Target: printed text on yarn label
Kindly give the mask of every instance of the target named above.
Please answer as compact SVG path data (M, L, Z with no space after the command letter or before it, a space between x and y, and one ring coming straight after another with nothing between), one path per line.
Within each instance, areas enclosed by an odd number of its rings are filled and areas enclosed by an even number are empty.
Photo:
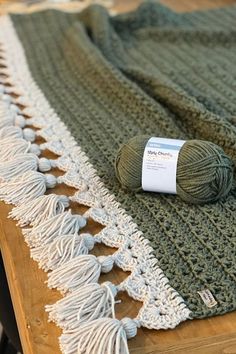
M158 192L176 194L176 180L177 164L179 152L185 141L181 140L171 139L153 137L148 140L145 148L143 157L142 172L142 189L146 191Z

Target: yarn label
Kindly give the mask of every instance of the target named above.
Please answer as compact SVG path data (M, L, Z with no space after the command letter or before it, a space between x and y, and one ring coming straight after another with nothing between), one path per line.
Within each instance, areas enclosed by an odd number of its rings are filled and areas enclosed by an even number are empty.
M184 140L171 139L152 137L148 141L145 147L143 158L142 169L142 188L144 191L148 191L166 193L176 194L176 179L178 156L181 148L185 142Z
M213 296L210 290L209 289L205 289L201 291L198 291L198 293L205 304L208 308L209 308L213 307L217 305L217 302Z

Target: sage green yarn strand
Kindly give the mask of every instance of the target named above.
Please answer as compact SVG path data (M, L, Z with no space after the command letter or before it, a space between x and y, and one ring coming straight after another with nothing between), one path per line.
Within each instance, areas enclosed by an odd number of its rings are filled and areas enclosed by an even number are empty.
M177 175L176 179L177 195L186 202L194 204L201 204L214 202L226 196L232 188L233 180L233 163L220 147L211 142L198 140L191 140L185 142L180 151L177 166ZM137 136L131 139L120 148L117 154L115 165L116 175L121 185L128 189L135 191L142 191L142 165L143 155L146 144L150 137L146 136Z

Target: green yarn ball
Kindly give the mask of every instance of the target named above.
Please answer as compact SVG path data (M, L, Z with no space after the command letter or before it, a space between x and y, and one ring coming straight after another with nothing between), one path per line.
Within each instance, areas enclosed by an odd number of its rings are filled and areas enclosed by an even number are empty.
M186 202L196 204L200 204L214 202L227 195L231 189L233 181L233 163L220 147L211 142L198 140L188 140L182 147L179 153L177 168L177 195ZM147 142L151 136L136 136L123 145L122 145L117 154L115 164L116 176L123 187L135 191L141 191L142 187L141 183L142 179L142 163L144 150Z

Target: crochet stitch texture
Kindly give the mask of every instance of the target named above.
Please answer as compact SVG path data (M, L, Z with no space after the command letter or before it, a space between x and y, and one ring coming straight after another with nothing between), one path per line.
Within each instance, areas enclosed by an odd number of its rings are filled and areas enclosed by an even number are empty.
M184 14L176 14L162 5L148 2L132 13L111 17L102 6L92 6L81 13L73 14L50 10L28 15L11 15L13 23L24 49L32 76L56 112L64 122L89 158L105 185L114 195L151 243L160 267L168 278L171 286L181 295L191 312L191 317L200 318L220 314L236 309L236 271L235 267L236 243L236 186L225 200L212 204L200 206L186 204L176 196L147 193L136 194L122 190L115 176L113 164L118 147L134 135L143 134L172 138L209 140L221 146L236 163L236 71L235 58L236 52L235 35L236 7ZM208 309L197 292L209 288L217 302L216 306Z

